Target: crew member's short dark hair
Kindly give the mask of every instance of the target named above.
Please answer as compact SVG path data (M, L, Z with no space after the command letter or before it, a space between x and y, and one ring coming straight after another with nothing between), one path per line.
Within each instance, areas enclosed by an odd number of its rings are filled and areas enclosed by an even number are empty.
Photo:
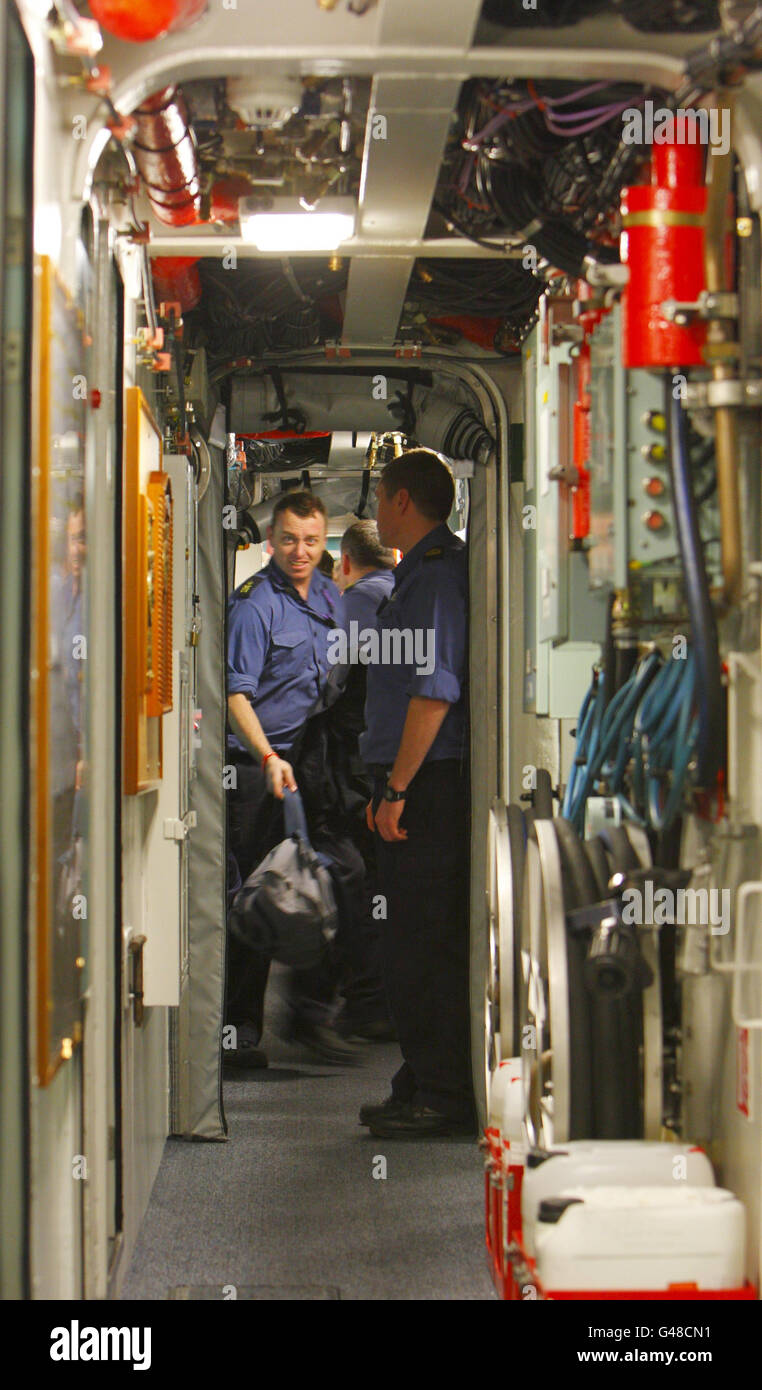
M426 449L414 449L403 453L386 465L380 479L388 498L393 498L402 487L406 490L418 511L426 518L440 522L446 521L452 510L455 498L455 487L452 473L447 464L434 452Z
M307 518L315 514L320 514L327 522L327 511L321 498L306 490L284 492L278 497L274 504L271 519L271 526L275 526L276 518L287 509L302 518Z
M381 545L375 521L368 519L356 521L346 529L341 539L341 553L348 556L352 563L360 568L393 569L397 563L394 551Z

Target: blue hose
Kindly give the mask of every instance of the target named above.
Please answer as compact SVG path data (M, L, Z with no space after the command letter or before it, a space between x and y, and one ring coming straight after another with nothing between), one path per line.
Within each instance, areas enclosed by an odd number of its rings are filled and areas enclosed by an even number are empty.
M696 661L697 729L696 733L697 785L711 789L723 759L725 739L725 711L721 677L721 668L716 621L711 601L688 458L685 415L680 399L674 399L671 380L666 378L666 411L669 422L669 451L674 519L684 573L685 589Z
M692 648L684 659L663 660L657 651L649 652L605 707L602 676L594 681L583 702L578 723L577 753L564 798L563 815L583 834L586 802L596 782L605 784L606 794L618 799L625 819L646 827L665 830L673 822L683 803L690 764L695 752L698 724L695 712L697 659Z

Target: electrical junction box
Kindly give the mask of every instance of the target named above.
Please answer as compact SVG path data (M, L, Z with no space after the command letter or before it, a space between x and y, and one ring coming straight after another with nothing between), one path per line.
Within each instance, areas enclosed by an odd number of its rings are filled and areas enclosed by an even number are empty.
M625 370L622 365L621 338L621 311L618 305L600 321L591 337L590 484L590 513L589 564L590 582L595 590L630 589L636 614L642 621L665 622L684 614L679 547L674 523L668 449L664 373L641 369ZM693 432L690 439L691 456L695 463L695 490L700 502L700 522L708 568L715 572L719 556L717 508L712 493L714 463L711 444Z
M537 544L537 635L539 641L564 640L568 630L568 603L566 563L569 545L569 520L568 487L560 481L559 474L568 465L571 456L570 445L571 408L570 391L571 361L569 343L549 347L547 365L540 356L537 365L536 390L536 466Z
M524 569L524 712L556 718L575 717L590 682L593 663L598 659L605 632L606 614L605 595L591 588L587 554L571 545L571 475L573 439L573 345L568 342L552 343L543 351L540 329L536 329L524 346L525 421L525 489L522 534Z
M548 650L548 715L553 718L572 718L577 716L592 680L593 665L600 657L601 647L596 643L584 643L566 642Z

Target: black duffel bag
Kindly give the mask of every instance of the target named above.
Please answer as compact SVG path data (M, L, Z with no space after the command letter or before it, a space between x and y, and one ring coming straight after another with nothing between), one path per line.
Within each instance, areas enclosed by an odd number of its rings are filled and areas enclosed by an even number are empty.
M316 853L310 842L300 793L284 789L284 821L287 838L275 847L248 877L234 900L230 915L230 930L248 947L294 969L310 969L318 964L326 947L336 934L337 912L331 877L325 856Z

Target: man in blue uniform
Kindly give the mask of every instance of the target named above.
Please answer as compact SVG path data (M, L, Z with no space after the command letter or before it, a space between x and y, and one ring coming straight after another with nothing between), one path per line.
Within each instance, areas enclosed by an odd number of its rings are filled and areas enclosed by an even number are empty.
M364 864L364 910L356 916L346 937L346 955L349 968L344 983L345 1008L337 1024L344 1035L379 1041L393 1040L396 1036L389 1017L382 978L380 922L374 917L373 906L378 890L373 837L366 824L364 813L341 827L361 856ZM354 522L341 537L341 557L338 581L344 597L345 620L351 646L359 633L375 628L377 608L392 592L395 553L381 545L375 521L367 519ZM336 709L345 745L352 748L352 758L357 771L370 786L359 757L358 741L364 727L367 667L359 662L346 666L343 692Z
M379 1137L425 1138L474 1131L474 1115L470 1068L468 973L468 892L469 804L466 713L468 600L465 546L446 526L454 501L454 481L447 465L429 450L411 450L386 466L376 491L380 543L400 549L404 556L394 573L394 590L377 612L378 644L373 663L368 666L366 730L360 741L361 754L375 774L375 792L367 814L374 831L380 887L387 904L383 939L386 989L404 1060L385 1103L363 1107L359 1118Z
M396 563L394 552L381 544L375 522L371 520L359 520L351 525L344 533L341 540L341 565L339 582L344 598L346 624L356 620L359 630L374 626L376 613L380 603L390 595L394 582L392 571Z
M273 551L271 562L258 574L245 581L230 597L228 611L228 756L237 773L228 794L228 849L234 861L230 878L244 880L283 836L281 812L272 799L282 802L284 787L297 787L288 756L328 673L328 636L333 629L343 625L343 601L334 583L319 572L317 566L326 546L326 512L321 500L308 492L287 492L276 500L268 535ZM246 1066L266 1064L256 1046L262 1033L264 993L270 962L251 951L229 933L227 957L226 1023L236 1027L237 1049L225 1054L227 1061ZM346 1044L331 1025L332 980L320 968L294 973L294 1035L328 1061L356 1061L356 1050Z

